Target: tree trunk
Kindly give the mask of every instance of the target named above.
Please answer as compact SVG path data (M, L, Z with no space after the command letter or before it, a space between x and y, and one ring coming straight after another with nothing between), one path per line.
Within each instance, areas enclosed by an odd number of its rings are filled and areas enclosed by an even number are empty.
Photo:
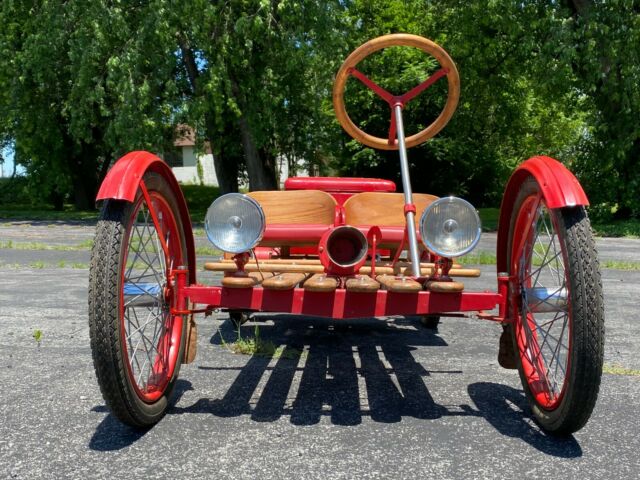
M221 194L236 192L239 190L238 177L238 163L234 160L233 155L228 154L225 150L225 145L227 140L225 134L216 136L216 130L212 121L210 121L210 115L205 114L206 127L206 135L209 140L214 158L214 166L219 188Z
M70 159L70 165L76 168L71 167L72 177L72 182L75 208L78 210L93 210L95 207L95 198L97 191L98 184L97 179L98 171L97 152L94 144L83 144L79 152Z
M277 183L275 177L275 163L261 155L256 147L252 133L245 117L241 116L238 122L240 130L245 158L249 181L251 191L262 190L273 190L277 189Z
M214 159L214 167L221 195L222 194L238 191L238 165L232 158L224 154L222 143L225 141L220 139L213 118L214 112L209 112L205 114L205 138L210 143ZM183 60L187 73L193 96L196 97L200 94L200 74L198 71L194 53L189 41L185 34L181 33L179 36L179 42Z

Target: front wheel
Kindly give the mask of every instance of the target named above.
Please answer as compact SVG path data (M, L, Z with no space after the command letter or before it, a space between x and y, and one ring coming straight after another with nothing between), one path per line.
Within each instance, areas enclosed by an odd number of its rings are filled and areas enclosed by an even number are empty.
M177 206L177 201L165 179L154 173L146 173L133 202L105 200L98 225L91 259L89 293L89 322L92 353L97 379L105 401L112 413L125 423L137 427L148 427L160 420L165 413L175 386L185 346L187 319L170 313L173 300L173 284L170 271L180 266L188 268L185 236Z
M512 333L520 378L536 419L546 431L560 435L566 435L581 429L590 417L597 398L602 374L604 342L604 316L603 297L598 260L589 220L583 206L548 209L543 194L535 179L529 178L523 184L516 200L510 226L508 255L510 274L513 279L510 306L513 320Z

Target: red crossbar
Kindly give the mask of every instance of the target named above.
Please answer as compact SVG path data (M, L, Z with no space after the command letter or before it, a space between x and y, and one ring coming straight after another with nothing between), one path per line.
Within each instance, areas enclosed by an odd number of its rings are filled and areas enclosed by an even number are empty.
M260 287L250 288L229 288L213 286L193 285L185 289L185 293L193 303L206 305L216 308L225 308L329 317L337 319L371 317L394 315L420 315L455 312L491 310L503 300L499 293L491 292L438 293L424 291L416 293L395 293L383 290L371 293L362 293L348 292L344 289L338 289L333 292L309 292L299 288L286 291L268 290Z

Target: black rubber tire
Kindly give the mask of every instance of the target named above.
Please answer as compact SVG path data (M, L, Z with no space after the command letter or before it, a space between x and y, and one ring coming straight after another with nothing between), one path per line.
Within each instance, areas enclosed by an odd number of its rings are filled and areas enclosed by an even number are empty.
M121 290L121 274L126 253L123 244L130 227L127 223L131 217L134 203L116 200L105 200L97 227L91 259L88 297L89 305L89 330L93 361L98 383L107 406L114 415L125 424L140 428L150 427L159 421L166 413L178 377L181 361L184 355L187 321L183 322L182 336L178 354L178 359L172 377L160 398L153 403L147 403L141 400L136 393L128 375L123 348L122 331L119 312L119 297ZM164 178L154 173L146 173L143 178L148 190L157 192L165 198L173 212L180 235L184 262L188 262L184 230L180 217L176 199Z
M522 366L522 361L515 336L515 329L511 328L512 337L519 374L535 419L547 432L560 436L570 435L583 427L590 417L597 399L602 375L604 348L604 305L599 263L589 219L583 206L549 210L555 214L558 227L556 233L566 252L565 271L567 275L570 294L571 327L570 334L571 348L563 395L558 405L552 410L546 409L537 402L529 388ZM518 213L527 197L538 194L540 188L535 179L531 176L522 185L515 202L510 227L507 260L510 269L515 224Z
M438 315L425 315L420 317L420 322L422 326L428 329L437 330L440 322L440 316Z

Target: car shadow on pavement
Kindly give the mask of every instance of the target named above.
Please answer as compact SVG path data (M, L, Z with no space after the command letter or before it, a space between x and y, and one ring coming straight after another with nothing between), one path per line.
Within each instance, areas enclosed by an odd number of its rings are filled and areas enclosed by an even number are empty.
M401 318L388 322L373 319L343 322L338 322L319 318L283 316L269 317L276 320L272 325L260 325L260 338L284 348L278 357L253 355L243 367L213 366L199 366L199 370L210 371L238 370L237 375L222 397L217 399L201 398L191 405L173 407L168 414L207 413L222 417L247 415L256 422L274 422L287 415L293 425L313 425L319 423L323 416L329 417L332 424L348 426L361 424L364 416L376 422L389 423L401 422L404 417L432 420L449 416L482 417L502 435L521 439L542 452L557 457L572 458L582 456L582 450L574 437L559 438L548 435L537 426L531 417L527 401L522 390L495 383L473 383L467 389L473 405L441 405L435 402L424 379L433 375L461 375L461 370L429 370L413 356L417 346L442 347L448 344L436 332L419 326L417 319ZM227 320L211 338L211 343L221 345L238 335L231 322ZM244 337L254 330L255 324L242 327Z
M433 331L420 328L416 331L414 320L398 319L391 323L378 320L365 320L338 322L316 318L294 318L283 316L272 325L260 327L260 339L284 348L278 356L253 355L249 358L221 399L201 399L189 407L173 407L172 414L197 413L209 413L222 417L248 415L256 422L273 422L286 415L294 425L316 425L324 415L335 425L359 425L363 416L369 416L373 421L388 423L400 422L403 417L431 419L454 415L478 415L467 405L446 406L435 403L422 378L435 374L461 374L461 370L443 371L429 371L416 361L412 353L419 346L446 347L446 342ZM236 334L228 321L216 333L210 341L215 344L227 343ZM199 366L201 370L229 370L237 367ZM265 384L262 380L266 373L268 377ZM255 327L246 326L247 332Z
M148 433L154 427L141 429L132 427L123 423L112 414L105 405L100 405L92 408L91 412L108 413L108 414L97 427L89 443L89 449L97 451L114 451L123 449L135 443ZM178 378L174 393L174 401L178 401L179 399L186 391L193 390L192 383Z
M497 431L503 435L522 439L533 447L542 452L553 456L565 458L573 458L582 456L582 449L573 436L563 437L555 437L544 432L534 421L530 414L529 405L524 392L506 385L487 382L478 382L468 386L468 392L472 400L481 414Z

